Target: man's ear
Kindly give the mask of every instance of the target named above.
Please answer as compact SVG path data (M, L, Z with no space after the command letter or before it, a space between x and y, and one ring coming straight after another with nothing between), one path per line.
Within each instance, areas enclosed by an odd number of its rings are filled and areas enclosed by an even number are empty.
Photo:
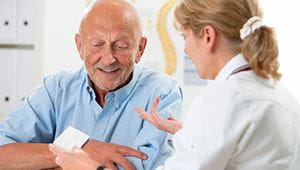
M138 63L140 60L144 52L147 42L147 38L146 37L142 37L139 43L137 57L136 55L135 62L136 63Z
M216 45L217 39L217 33L214 27L213 27L209 25L208 25L203 28L203 34L204 42L206 45L206 49L207 49L209 53L213 52Z
M75 36L75 40L76 46L82 60L84 60L82 53L82 47L81 38L79 34L77 33Z

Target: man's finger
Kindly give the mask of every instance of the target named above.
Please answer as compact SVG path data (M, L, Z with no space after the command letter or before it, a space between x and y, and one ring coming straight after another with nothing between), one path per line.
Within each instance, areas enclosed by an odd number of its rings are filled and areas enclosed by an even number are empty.
M116 165L112 162L111 161L107 161L104 165L105 167L110 169L113 170L117 170L117 169Z
M116 145L117 148L116 148L118 152L125 156L131 156L141 159L145 160L149 157L144 153L129 147Z
M117 153L113 155L111 159L112 161L118 164L122 167L127 170L134 170L135 168L129 160L124 157L125 156L119 153Z

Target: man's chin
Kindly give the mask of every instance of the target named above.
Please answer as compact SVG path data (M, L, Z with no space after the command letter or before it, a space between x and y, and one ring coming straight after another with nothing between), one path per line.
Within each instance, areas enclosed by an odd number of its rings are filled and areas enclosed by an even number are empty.
M104 91L113 91L117 89L118 87L118 85L114 84L107 84L105 85L97 85L98 88Z

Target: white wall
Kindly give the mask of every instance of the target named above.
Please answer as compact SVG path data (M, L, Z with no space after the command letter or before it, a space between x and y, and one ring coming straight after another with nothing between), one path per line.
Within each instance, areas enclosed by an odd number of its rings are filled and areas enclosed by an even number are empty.
M81 16L87 2L83 0L44 0L44 15L43 38L43 47L44 69L44 74L46 75L50 73L56 72L63 69L70 69L75 68L81 65L81 60L77 52L74 37L75 33L78 32L78 28Z
M269 0L261 0L261 4L264 10L265 16L265 22L275 28L277 35L279 47L279 60L281 65L280 68L281 73L283 74L282 81L289 89L300 102L300 75L299 77L300 69L300 55L298 50L300 49L300 42L299 44L300 36L299 32L300 30L300 25L299 18L300 14L299 5L299 1L291 0L284 0L286 1L276 0L271 1Z

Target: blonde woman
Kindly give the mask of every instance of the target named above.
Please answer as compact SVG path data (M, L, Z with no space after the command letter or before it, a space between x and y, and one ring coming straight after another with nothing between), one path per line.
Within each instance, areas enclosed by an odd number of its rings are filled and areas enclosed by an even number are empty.
M220 170L224 169L229 170L299 170L299 138L300 124L299 120L300 108L297 102L279 81L281 76L278 70L278 49L273 30L263 23L261 11L256 0L179 0L175 9L175 16L176 26L182 33L185 40L185 53L190 56L198 71L200 77L211 80L206 89L194 102L191 107L182 128L180 123L173 119L164 119L157 114L156 109L159 105L159 97L154 102L151 114L138 108L136 109L140 114L142 118L152 123L160 129L175 134L173 143L175 150L174 154L159 169L174 170ZM64 165L65 160L59 165Z

